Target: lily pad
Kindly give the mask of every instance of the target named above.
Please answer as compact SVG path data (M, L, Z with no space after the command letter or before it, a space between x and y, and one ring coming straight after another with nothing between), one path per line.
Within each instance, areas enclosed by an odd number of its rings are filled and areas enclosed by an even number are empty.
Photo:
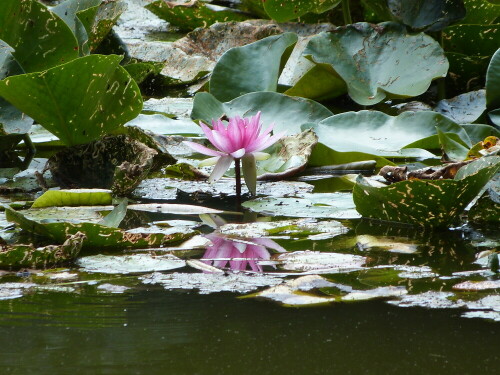
M235 196L235 184L234 179L223 178L213 183L209 183L206 181L181 180L172 178L155 178L145 180L140 184L134 192L134 196L144 199L166 200L177 199L177 195L179 191L190 195L196 195L197 199L227 196ZM276 182L267 182L263 181L257 183L257 193L275 196L293 196L311 192L314 186L306 183L293 181L289 182L282 181ZM242 194L247 194L248 190L246 186L242 186Z
M264 2L263 1L264 9L271 18L279 22L284 22L298 18L307 13L312 12L320 14L327 11L335 7L342 2L339 0L311 0L309 1L293 0L284 1L280 0L268 0Z
M98 189L73 189L69 190L52 190L46 191L43 195L36 199L31 208L36 208L54 206L82 206L89 205L93 206L102 205L108 205L112 203L112 196L110 190Z
M477 90L479 91L474 91L463 94L451 99L446 99L439 101L433 111L439 112L453 121L459 124L465 124L474 122L479 118L486 109L486 90Z
M486 102L488 109L492 110L495 109L500 108L500 48L495 53L491 59L487 72L486 77Z
M31 268L46 268L69 262L76 258L82 247L85 236L82 232L77 232L66 239L62 245L50 245L43 247L37 248L32 245L22 245L18 244L9 246L0 244L0 268L6 269L13 269L26 267Z
M0 9L0 38L15 49L14 56L25 72L35 72L45 70L70 61L77 58L79 48L78 43L70 28L55 14L50 11L42 4L35 0L3 0Z
M351 194L347 193L317 193L315 194L305 194L300 198L259 198L244 202L242 205L252 211L271 216L299 217L320 218L345 219L353 219L361 217L356 210Z
M235 9L225 7L216 5L208 4L204 1L194 0L188 2L182 1L170 1L158 0L152 2L145 7L147 9L166 21L182 30L192 30L199 27L206 27L216 22L229 21L242 21L251 17L249 15Z
M425 226L437 226L449 224L455 220L495 174L500 169L500 157L495 156L482 158L461 168L457 173L454 180L413 180L398 182L386 187L378 188L371 186L362 175L358 177L357 182L353 190L353 198L357 209L362 216L391 221L396 221Z
M247 93L261 91L277 91L278 79L282 69L291 52L297 40L297 36L293 33L284 33L284 34L268 37L253 43L240 47L236 47L229 50L219 59L213 71L210 81L210 93L216 98L221 101L229 101Z
M299 219L296 220L260 222L240 224L226 224L217 229L221 234L233 236L238 236L246 238L257 237L277 236L308 237L314 236L320 234L329 235L321 238L330 238L347 233L348 229L344 225L337 221L320 221L309 219Z
M212 95L208 93L197 93L194 100L193 111L190 116L195 120L201 120L207 123L211 123L212 119L217 119L223 116L232 117L236 116L247 117L255 115L258 111L262 112L261 120L266 127L272 123L276 124L273 129L275 133L286 131L288 135L301 133L301 125L308 123L315 123L333 115L333 113L320 104L314 101L302 98L292 97L282 94L271 92L255 92L243 95L229 102L221 102Z
M419 148L439 149L436 126L442 131L448 133L458 134L460 138L469 141L467 133L459 125L442 115L431 111L413 112L404 112L398 116L394 117L378 111L361 111L357 112L346 112L327 118L312 126L319 139L320 143L338 152L360 152L376 156L396 158L421 157L433 157L432 154ZM429 137L433 137L425 142L420 141ZM304 128L309 126L304 124Z
M184 267L186 262L170 254L158 256L154 256L150 254L135 254L133 255L123 255L119 256L99 255L83 257L78 259L77 264L84 272L114 274L120 274L141 273L165 271Z
M285 270L314 273L327 273L331 274L336 273L346 273L359 270L365 265L366 258L362 256L347 254L325 252L309 251L298 251L296 252L286 253L278 255L276 259L279 263L279 267Z
M71 62L48 70L41 73L24 74L8 78L0 82L0 93L3 97L54 134L68 146L87 143L118 129L125 123L139 114L142 107L142 99L139 88L129 75L119 64L122 57L112 55L108 56L92 55L75 60Z
M500 36L500 25L489 25L479 24L477 25L456 25L446 28L443 32L443 48L448 52L455 52L467 55L468 56L492 56L498 48L498 39Z
M349 293L342 297L341 301L362 301L376 299L384 299L391 298L400 297L407 294L408 292L405 287L391 286L381 287L373 289L358 291L353 291Z
M387 22L376 25L365 23L358 23L337 29L329 33L322 33L311 39L304 53L315 62L320 63L330 64L333 68L347 84L349 96L360 105L373 105L389 97L410 97L420 95L428 89L432 80L446 75L448 68L448 62L442 49L436 41L423 33L415 34L407 34L405 28L399 24ZM414 72L419 70L420 74L415 76Z
M225 292L246 293L264 286L270 286L279 284L284 281L281 277L270 275L235 273L231 272L227 274L215 273L178 273L168 274L154 273L141 278L143 283L147 285L161 284L166 290L199 290L199 294L207 294L219 292Z
M281 303L287 306L300 306L324 304L336 301L336 297L323 296L319 295L314 295L306 292L312 289L319 288L333 287L337 285L318 275L309 275L294 279L280 285L274 286L248 297L258 297L267 298Z
M439 31L451 24L465 17L466 11L463 0L389 0L388 5L391 12L397 19L415 29L430 32Z
M38 235L52 239L61 243L66 239L66 236L75 234L80 231L87 237L83 244L83 249L92 248L106 248L110 249L117 248L138 248L157 247L163 245L179 243L192 236L193 233L188 234L180 233L165 235L161 233L130 233L117 228L113 228L98 224L86 222L75 224L67 222L39 222L31 220L19 213L9 208L6 208L7 219L17 223L23 229Z

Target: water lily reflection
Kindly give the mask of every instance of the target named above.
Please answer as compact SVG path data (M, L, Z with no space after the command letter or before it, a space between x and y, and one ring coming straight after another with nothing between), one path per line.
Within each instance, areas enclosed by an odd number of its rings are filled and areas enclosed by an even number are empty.
M227 237L220 234L216 234L212 233L204 236L212 242L212 245L208 246L205 253L200 261L218 268L223 268L229 266L232 270L241 271L250 269L256 272L262 272L262 262L270 259L271 255L267 248L280 252L286 252L286 250L275 242L266 238L243 238Z

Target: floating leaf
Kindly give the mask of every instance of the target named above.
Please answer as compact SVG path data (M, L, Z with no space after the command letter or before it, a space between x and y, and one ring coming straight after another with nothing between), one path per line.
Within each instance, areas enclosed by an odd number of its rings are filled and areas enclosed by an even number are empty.
M430 32L439 31L452 23L465 17L466 11L463 0L388 0L388 6L392 13L397 19L415 29Z
M492 56L498 48L498 40L500 37L500 25L482 25L457 25L446 28L443 32L443 48L448 52L455 52L467 55L468 56Z
M0 9L0 38L15 49L13 55L26 72L33 72L45 70L70 61L78 57L78 43L70 28L55 14L49 11L46 7L36 0L3 0Z
M92 248L138 248L157 247L162 245L179 243L192 236L192 234L178 233L166 235L161 233L132 233L115 228L108 227L100 224L86 222L77 224L66 222L39 222L28 219L24 215L9 208L6 208L7 220L16 222L23 229L33 233L62 243L68 235L72 235L81 232L87 237L83 244L83 249Z
M216 22L233 21L244 21L250 16L235 9L209 4L203 1L194 0L187 2L181 2L158 0L148 4L146 8L161 18L183 30L192 30L199 27L206 27Z
M90 50L88 44L88 33L82 21L77 17L77 13L86 9L98 6L101 2L101 0L67 0L52 8L51 11L60 17L70 28L78 40L81 56L89 54Z
M335 7L342 2L339 0L308 0L310 1L294 0L283 1L281 0L268 0L263 2L266 13L273 19L279 22L284 22L298 18L307 13L312 12L320 14L327 11Z
M0 94L18 108L35 119L39 123L54 134L68 146L89 142L116 130L125 123L139 114L142 107L142 99L139 88L126 71L119 64L122 56L113 56L91 55L51 69L41 73L33 73L9 77L0 82Z
M467 13L465 18L460 21L461 24L489 24L493 23L498 19L498 15L500 11L499 7L500 3L496 0L496 4L492 4L495 0L488 1L486 0L464 0L466 7Z
M85 235L80 232L77 232L66 239L62 245L50 245L43 247L37 248L32 245L13 245L9 246L0 244L0 268L5 269L14 269L26 267L31 268L45 268L52 267L59 264L67 263L75 259L82 247Z
M229 102L224 103L219 101L212 95L208 93L197 93L194 100L193 110L191 117L195 120L201 120L209 124L211 123L212 119L217 119L223 116L232 117L236 116L247 117L254 115L260 110L262 113L261 119L265 127L273 123L275 124L273 131L277 133L284 131L289 135L301 132L300 126L307 123L315 123L334 114L320 104L314 101L302 98L292 97L282 94L271 92L256 92L241 96Z
M486 109L486 94L485 90L479 90L462 94L451 99L446 99L439 101L433 111L439 112L453 121L460 124L472 123L478 119Z
M242 205L252 211L271 216L300 217L322 218L347 219L359 218L360 216L355 209L351 194L345 193L325 193L321 194L306 194L301 198L260 198L244 202Z
M49 207L52 206L83 206L90 205L88 206L109 205L112 201L111 190L97 189L72 189L70 190L49 190L36 199L31 208Z
M185 261L169 254L166 255L156 256L149 254L136 254L134 255L125 255L119 256L101 255L89 256L78 259L77 264L86 272L112 274L121 274L140 273L164 271L185 267Z
M198 289L200 294L206 294L220 292L229 292L246 293L261 287L279 284L283 282L283 278L270 275L235 273L224 274L222 273L176 273L170 274L155 273L141 277L143 283L148 285L153 284L159 284L168 290L189 290Z
M236 47L229 50L219 59L213 71L210 81L210 93L220 101L229 101L247 93L261 91L277 91L278 78L284 65L297 41L297 35L293 33L284 33L284 34L268 37L253 43L240 47Z
M363 176L358 177L357 182L353 190L353 198L357 209L361 215L382 220L394 221L427 226L441 226L453 222L462 212L500 168L500 157L494 156L480 159L461 168L457 173L454 180L412 180L399 182L383 188L377 188L370 185Z
M413 112L404 112L396 117L390 116L378 111L361 111L357 112L346 112L324 119L312 127L322 144L338 152L357 152L384 157L434 157L430 153L418 148L439 149L439 144L436 135L436 126L443 132L458 134L460 138L469 141L468 135L461 127L442 115L431 111ZM434 137L425 142L418 142L429 137ZM338 161L330 164L342 163Z
M436 41L423 33L407 35L405 28L395 23L382 23L378 25L373 25L366 23L357 23L340 28L330 33L322 33L311 39L304 53L317 63L331 64L333 68L347 84L349 94L353 100L362 105L373 105L383 100L387 97L410 97L419 95L425 92L433 79L445 76L448 69L448 63L443 51ZM416 76L413 71L420 71Z
M276 260L280 262L280 268L291 271L322 273L327 273L331 274L336 273L346 273L362 269L366 262L366 258L361 256L349 254L311 251L299 251L295 252L280 254L277 256Z

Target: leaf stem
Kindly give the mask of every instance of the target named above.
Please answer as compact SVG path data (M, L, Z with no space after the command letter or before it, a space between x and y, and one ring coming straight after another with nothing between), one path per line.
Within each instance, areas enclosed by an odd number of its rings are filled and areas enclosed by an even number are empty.
M446 77L444 77L437 80L437 87L438 93L437 91L438 100L442 100L446 98ZM438 41L441 47L444 51L443 44L444 46L444 35L442 31L442 30L438 32L437 37L438 37Z
M342 9L345 26L346 25L352 24L352 19L350 9L350 5L349 0L342 0Z
M236 193L237 207L239 208L241 204L241 174L240 159L238 158L239 159L235 159L235 171L236 189Z

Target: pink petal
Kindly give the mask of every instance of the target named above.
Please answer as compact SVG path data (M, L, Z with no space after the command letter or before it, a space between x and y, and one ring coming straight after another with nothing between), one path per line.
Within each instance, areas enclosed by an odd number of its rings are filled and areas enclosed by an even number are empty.
M271 249L275 250L279 252L285 252L288 251L274 241L270 239L266 238L255 238L251 241Z
M217 131L213 130L212 133L214 140L214 145L220 150L225 152L226 153L230 153L236 150L234 146L231 142L228 136L224 133Z
M215 147L214 142L212 135L212 129L203 123L201 121L199 124L208 140L209 140Z
M188 141L183 141L183 143L184 143L194 150L205 155L212 156L220 156L224 155L224 154L218 151L210 149L200 144L194 142Z

